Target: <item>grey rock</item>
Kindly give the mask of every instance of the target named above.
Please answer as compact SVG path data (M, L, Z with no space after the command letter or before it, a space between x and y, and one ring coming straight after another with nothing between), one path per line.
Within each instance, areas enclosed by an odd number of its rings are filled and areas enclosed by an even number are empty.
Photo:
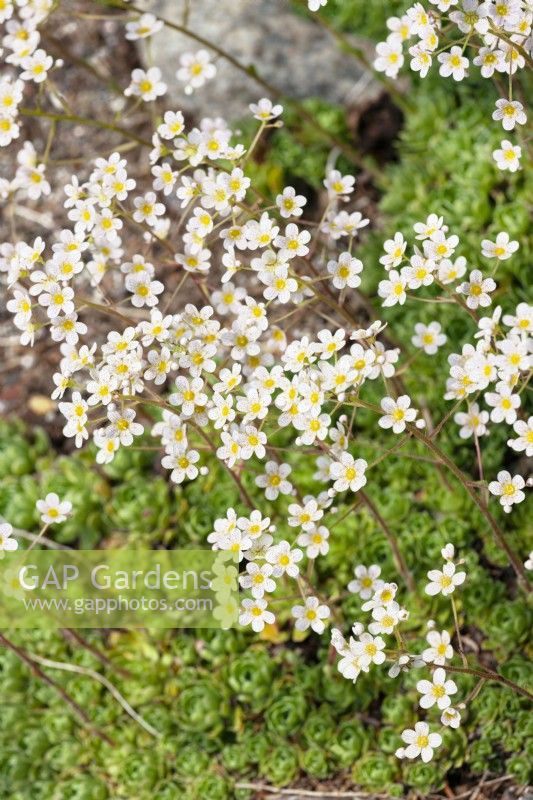
M336 43L327 31L307 18L294 14L287 0L191 0L187 27L230 53L246 66L255 65L261 76L287 96L295 98L319 97L334 103L346 105L375 93L374 81L353 58L340 52ZM222 116L231 120L247 114L247 104L269 94L254 81L221 58L216 58L217 76L188 97L183 86L175 77L181 53L199 50L202 46L185 35L165 27L151 41L151 56L155 65L160 68L169 87L167 97L175 107L199 116ZM155 14L181 24L183 16L183 2L179 0L154 0L149 9Z

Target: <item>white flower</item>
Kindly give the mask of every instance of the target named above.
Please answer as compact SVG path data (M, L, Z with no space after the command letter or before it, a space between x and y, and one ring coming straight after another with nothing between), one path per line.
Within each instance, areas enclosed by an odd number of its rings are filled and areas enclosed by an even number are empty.
M253 631L257 633L262 631L266 624L273 624L275 620L274 614L267 610L267 601L262 598L255 599L243 599L241 611L239 618L239 622L242 626L251 625Z
M466 295L466 303L469 308L475 309L479 306L485 307L491 304L490 292L493 292L496 288L496 282L491 278L484 278L480 270L473 270L470 274L469 281L464 282L458 286L456 291L461 294Z
M301 216L303 207L307 202L306 198L302 195L297 195L295 190L292 186L284 187L282 194L278 194L276 198L276 204L279 209L280 215L285 218Z
M483 34L487 33L489 26L488 18L490 10L490 4L486 2L481 2L481 0L463 0L462 5L462 9L458 11L453 11L450 15L450 19L457 24L459 28L463 33L470 34L474 31Z
M262 598L265 593L271 593L275 591L276 585L275 581L271 577L273 570L272 564L266 563L260 565L255 562L249 562L246 566L246 574L239 576L239 583L245 589L250 589L252 596L256 599Z
M369 624L369 631L373 634L384 633L391 634L396 626L405 615L399 605L394 600L385 606L376 606L372 611L373 622Z
M397 434L404 431L407 423L414 421L418 413L416 409L410 408L411 399L406 395L402 395L396 400L390 397L386 397L382 399L380 404L383 411L385 412L383 416L379 418L378 423L382 428L387 429L392 428L392 431Z
M65 521L72 511L72 503L69 501L61 501L56 493L50 493L43 499L37 500L36 507L41 516L41 521L46 524L60 523Z
M290 516L287 521L291 527L300 527L305 531L314 530L316 522L321 519L324 513L318 504L315 498L306 498L306 502L302 505L294 503L290 505L288 509Z
M177 79L185 83L185 93L190 94L196 89L200 88L204 85L206 81L211 79L216 75L217 69L215 65L211 62L211 57L206 50L201 49L195 53L191 52L185 53L180 57L180 68L176 74Z
M491 420L497 423L504 421L508 424L513 424L517 418L517 413L516 409L519 408L521 401L519 393L513 394L511 389L506 383L502 382L496 386L497 392L486 392L485 399L488 405L492 407L490 414Z
M455 572L456 568L454 562L448 561L443 567L442 571L436 570L431 570L427 573L430 583L426 585L425 592L429 595L435 595L441 593L446 596L454 592L455 588L463 583L466 577L466 572Z
M304 257L309 251L307 245L312 235L306 230L301 231L295 223L289 223L285 229L284 235L277 235L273 243L276 247L280 248L279 257L284 260L288 260L297 256Z
M440 323L434 321L426 325L418 322L415 326L415 334L411 340L414 345L423 349L426 354L432 355L436 353L439 347L443 345L447 340L446 336L442 331Z
M533 306L523 302L517 305L515 315L505 315L503 318L503 323L511 328L510 333L515 335L519 335L523 333L529 333L533 332Z
M299 573L298 563L303 557L302 551L296 548L292 550L289 542L284 540L266 550L266 560L273 565L273 577L279 577L285 573L291 577L295 578Z
M514 145L508 140L502 140L500 148L494 150L492 154L497 166L501 170L508 170L511 172L517 172L520 168L520 161L522 154L522 148L518 145Z
M495 496L500 498L500 502L505 512L510 513L512 505L523 501L525 497L525 493L521 490L525 487L525 480L519 475L512 476L507 470L501 470L497 476L497 480L490 482L488 487L490 492Z
M513 130L516 124L524 125L528 121L522 105L519 101L508 100L504 98L501 98L496 101L496 110L493 112L492 119L496 121L501 120L503 129L507 131Z
M357 565L354 569L355 580L352 580L347 587L349 592L359 594L360 598L364 600L368 599L383 586L383 581L378 577L381 573L381 568L377 565L373 564L368 567L361 565Z
M380 262L387 269L388 269L398 266L401 262L403 260L407 244L401 232L396 232L393 239L386 240L384 244L385 255L379 258Z
M305 606L299 605L292 607L292 614L296 621L295 628L300 631L306 631L310 626L312 630L319 634L323 633L325 629L325 621L330 617L330 609L325 605L320 603L319 599L313 595L305 599Z
M332 642L339 653L342 657L338 664L338 671L347 679L355 682L363 668L360 656L356 651L356 641L351 637L348 645L337 635L334 640L332 635ZM367 666L365 671L369 671Z
M533 570L533 551L531 551L528 558L524 563L524 566L526 570L531 571Z
M407 283L406 277L395 270L390 270L388 279L380 281L378 288L378 293L380 297L384 298L383 306L387 307L397 304L403 305L406 300L406 295L405 291Z
M289 464L276 464L278 462L270 461L265 464L265 474L258 476L255 481L257 486L265 489L265 495L268 500L275 500L279 494L289 494L292 490L292 484L286 479L292 470Z
M432 58L431 53L426 50L423 46L417 45L409 47L409 53L411 56L410 66L412 70L419 73L421 78L426 77L432 65Z
M20 79L25 80L32 81L36 83L43 83L47 78L47 74L53 64L53 58L46 53L43 49L37 49L31 54L24 57L20 63L24 71L20 75Z
M336 289L342 289L346 287L357 288L361 282L359 275L363 269L363 265L360 260L354 257L348 252L344 252L339 255L338 260L330 260L327 264L327 270L332 276L332 282Z
M386 583L382 581L378 581L374 587L372 599L365 602L362 606L362 610L365 611L371 610L380 607L388 607L393 603L397 590L397 584L393 583Z
M434 671L431 681L427 680L422 680L418 682L416 687L418 692L422 695L419 702L421 707L425 709L430 708L436 704L441 711L451 705L450 695L457 693L457 686L453 680L446 680L446 674L444 669L440 667Z
M271 101L266 98L261 98L256 104L252 103L249 107L255 119L257 119L262 122L267 122L280 116L283 112L283 106L279 104L273 105Z
M145 71L138 68L133 70L130 84L124 93L127 96L137 96L146 102L152 101L167 92L167 86L161 79L161 70L157 67L152 67Z
M443 259L439 264L438 279L445 285L449 284L462 277L466 271L466 260L462 255L453 262L448 259Z
M497 234L495 243L487 239L482 241L482 255L488 258L497 258L500 260L505 260L510 258L519 248L519 243L516 241L510 241L509 233L501 232Z
M319 10L319 8L326 5L328 0L308 0L308 7L310 11L315 12Z
M525 371L531 368L532 359L528 352L528 345L524 337L520 338L517 336L509 336L508 338L498 341L496 346L502 355L496 356L495 361L498 367L499 375L503 378L509 378L516 375L521 371Z
M352 455L346 451L340 454L339 458L330 465L330 478L335 481L333 487L336 492L342 492L348 489L355 492L366 484L367 480L365 473L368 463L363 459L354 459Z
M161 463L164 468L172 470L170 477L173 482L178 484L182 483L185 479L194 480L200 473L196 464L199 460L200 456L198 452L194 450L187 450L184 448L163 456Z
M3 558L5 552L12 552L18 550L18 540L11 538L13 531L12 526L8 523L0 523L0 558Z
M108 412L108 416L110 423L110 435L119 439L122 446L130 446L133 442L133 437L141 435L144 429L142 424L134 422L135 412L133 409L125 408L120 410L110 406Z
M372 663L378 665L382 664L386 658L384 650L385 646L385 642L381 636L374 637L369 633L364 632L360 635L359 639L355 644L354 649L355 653L359 655L361 664L367 666Z
M441 550L441 555L445 561L449 561L453 560L455 553L455 548L453 544L447 543Z
M184 129L184 120L183 113L180 111L175 112L171 111L166 111L163 117L163 122L157 129L159 136L165 139L173 139L181 134Z
M469 408L467 412L459 412L454 415L454 421L461 426L459 433L460 437L464 439L468 438L474 434L479 438L487 433L487 423L489 420L489 415L487 411L480 411L477 403L473 403Z
M298 536L297 543L306 548L306 553L307 557L313 559L320 555L325 555L329 550L329 545L328 541L329 533L328 529L322 525L311 529L302 533Z
M149 37L162 29L163 23L152 14L148 13L145 13L135 20L127 23L126 26L126 33L125 38L133 41L136 40Z
M525 451L525 454L528 458L533 456L533 416L530 416L527 422L523 420L519 420L515 421L513 427L516 434L518 434L518 438L514 439L509 439L507 442L508 446L517 452Z
M450 727L454 729L459 728L461 721L461 716L458 710L450 706L443 710L441 717L441 723L446 727Z
M131 302L135 307L141 308L145 305L150 308L158 304L158 295L164 291L164 285L159 281L155 280L151 280L147 272L144 273L127 275L125 282L126 289L132 293Z
M342 196L353 192L354 188L355 178L351 175L347 175L343 176L339 170L332 170L327 175L324 181L324 185L328 191L330 197Z
M502 68L504 65L504 55L502 51L498 49L492 49L489 47L481 47L478 52L478 55L473 59L473 63L481 68L480 69L482 77L487 78L492 77L495 71L503 71Z
M408 746L405 748L400 748L401 753L401 757L405 756L406 758L413 759L421 756L423 762L427 764L433 757L434 749L440 746L442 742L442 737L437 733L430 733L429 726L426 722L417 722L413 729L405 729L402 733L402 739Z
M457 46L453 46L449 52L440 53L437 57L441 65L439 69L439 74L444 77L452 76L455 81L460 81L466 76L469 63L468 58L463 56L461 47Z
M383 72L389 77L396 78L400 69L403 65L404 59L401 42L396 40L379 42L376 47L376 51L377 57L374 61L374 67L378 72Z
M434 630L430 630L427 635L426 639L430 647L425 649L422 654L423 660L428 663L432 663L440 665L444 665L446 661L453 657L453 649L450 642L450 634L446 631L438 632Z

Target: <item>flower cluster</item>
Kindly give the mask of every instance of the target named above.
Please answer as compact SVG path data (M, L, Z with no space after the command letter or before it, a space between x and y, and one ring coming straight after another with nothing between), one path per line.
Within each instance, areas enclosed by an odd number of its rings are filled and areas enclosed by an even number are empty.
M372 620L367 627L357 621L352 627L352 634L347 642L338 628L332 629L331 642L340 657L337 670L346 678L355 682L361 673L369 672L372 665L381 665L388 660L393 662L387 674L394 679L402 672L429 666L434 669L430 679L419 680L415 686L420 695L419 704L422 709L429 709L435 706L441 712L440 721L444 727L458 728L461 721L461 715L458 709L452 707L450 697L458 692L455 682L447 677L444 667L454 656L450 633L445 630L438 632L430 621L426 639L428 646L421 654L408 653L399 625L409 617L408 611L396 601L398 586L394 583L386 583L380 578L381 568L375 564L368 567L359 564L354 570L355 580L349 584L348 590L359 595L363 602L361 608L363 612L371 612ZM418 721L413 728L402 731L402 738L407 747L401 747L395 752L398 758L414 759L420 756L425 763L432 759L434 750L442 744L442 735L432 730L426 721ZM456 565L453 560L455 553L454 545L448 544L441 551L445 561L442 570L430 570L428 574L429 582L425 588L428 595L449 595L467 578L464 571L456 572ZM383 636L394 637L396 648L391 650ZM460 635L457 629L456 633L460 641Z
M513 98L513 76L519 71L532 64L533 45L532 28L533 15L530 3L524 0L430 0L430 7L417 2L407 10L402 17L391 17L386 21L390 32L386 40L377 44L374 68L391 78L396 78L406 59L403 47L407 47L410 69L425 78L435 59L441 76L461 81L468 76L471 64L466 52L473 51L472 63L484 79L492 79L502 75L509 94L497 100L492 120L500 121L505 132L527 123L523 104ZM497 168L514 172L520 169L521 148L505 138L493 155ZM415 43L408 44L415 37Z
M290 185L282 186L273 199L265 198L248 165L262 134L282 124L283 107L263 97L249 107L257 131L250 143L221 118L205 118L188 128L182 111L162 104L168 89L157 66L134 70L124 94L125 117L144 102L153 103L153 131L145 154L134 169L120 148L82 165L64 186L64 222L31 241L17 240L0 245L0 271L11 294L7 306L24 347L49 338L61 352L51 394L63 419L63 433L78 449L90 442L99 465L111 465L124 448L156 449L170 481L178 485L204 479L215 466L225 471L238 490L241 506L225 504L206 540L213 549L234 554L244 595L239 611L240 624L260 633L276 622L276 592L288 597L298 635L322 634L338 609L314 584L315 562L327 554L341 507L349 514L361 502L380 520L402 578L410 577L393 538L366 492L372 473L389 451L369 462L363 456L357 434L361 414L372 416L382 440L389 435L392 452L414 440L442 465L450 466L437 441L440 430L453 415L463 439L472 436L481 479L475 484L457 467L452 470L503 544L487 501L488 492L498 497L505 511L524 499L525 479L504 470L485 483L479 441L494 424L513 425L509 448L532 453L533 419L523 417L521 394L531 374L533 309L522 302L508 315L498 306L491 317L479 317L496 293L495 269L520 247L505 231L481 241L480 256L496 265L490 275L468 268L457 237L436 212L415 223L413 252L401 231L385 242L380 262L386 272L376 291L384 309L405 304L408 299L453 304L475 328L474 341L449 357L450 372L443 396L456 404L436 428L422 397L410 398L402 378L401 351L360 290L364 267L357 255L360 232L369 224L354 199L356 176L337 170L334 153L323 178L323 209L318 221L305 218L307 198ZM434 671L417 685L422 709L439 708L442 726L458 727L461 714L450 706L457 687L443 669L454 654L449 633L430 630L421 656L408 653L400 628L409 611L399 603L397 584L380 579L380 565L357 566L348 590L359 595L371 619L365 627L356 621L348 643L336 627L331 635L342 675L352 680L391 659L390 677L424 664ZM16 3L18 19L7 19L7 63L21 75L0 78L0 144L10 146L20 133L16 115L28 80L41 83L41 96L54 98L47 72L62 65L38 49L39 25L53 5ZM393 25L376 65L394 76L402 62L401 42L413 34L421 37L413 61L436 50L442 17L417 5ZM0 194L11 202L20 197L37 204L52 190L46 174L49 148L40 156L28 140L17 148L15 174L2 182ZM477 34L510 74L522 64L514 43L505 48L497 31L516 35L492 3L482 12L487 25L463 19L476 5L464 1L463 10L449 16L469 38ZM399 757L430 759L442 738L422 721L404 732ZM465 579L447 545L442 570L430 570L426 594L449 596L455 614L453 594ZM216 75L209 52L183 54L177 77L191 92ZM411 339L418 357L432 356L452 338L438 321L416 323ZM36 504L44 526L65 521L73 506L53 492ZM125 22L128 39L151 37L162 25L152 14L143 14ZM439 53L442 74L462 78L466 59L454 44L450 53ZM497 108L507 130L525 121L519 103ZM292 450L316 466L311 485L302 483ZM0 533L0 550L14 549L5 526ZM23 54L11 43L23 29ZM523 580L522 560L513 556L513 566ZM354 312L351 300L356 299L365 313ZM325 3L309 0L311 11Z
M437 297L436 301L461 303L476 323L475 344L464 343L461 353L449 354L450 371L444 397L460 405L465 402L468 409L455 413L454 420L460 427L460 438L474 437L476 441L489 433L489 421L494 424L504 423L513 427L516 438L511 438L507 444L515 451L533 452L533 418L519 419L522 387L527 386L533 362L532 353L533 307L522 301L511 314L502 315L502 307L497 305L490 317L479 316L478 310L492 306L492 296L498 287L493 277L485 277L480 269L471 270L466 281L456 283L467 274L467 260L455 253L460 243L458 235L450 234L442 218L432 213L424 223L415 223L416 240L422 245L415 244L412 255L407 255L407 243L400 231L384 244L385 254L379 259L389 275L379 283L378 292L385 306L402 305L406 302L409 290L432 286L440 290L444 296ZM490 493L498 496L505 511L511 511L511 505L524 499L524 479L501 470L497 480L489 484ZM389 427L395 432L404 431L406 422L413 421L416 415L409 407L409 397L396 400L385 398L381 407L389 413L378 422L383 427ZM520 246L502 230L493 241L484 238L481 243L481 256L496 263L510 259ZM439 323L433 322L428 325L416 324L412 343L432 355L447 341ZM490 411L481 410L478 401L482 395Z

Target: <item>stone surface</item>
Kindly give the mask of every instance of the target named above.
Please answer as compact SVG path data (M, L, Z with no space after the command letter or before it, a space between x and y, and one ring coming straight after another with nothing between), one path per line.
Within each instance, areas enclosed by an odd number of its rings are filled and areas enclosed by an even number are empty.
M230 53L246 65L255 64L262 77L288 96L298 98L319 97L345 106L358 101L363 93L367 97L373 82L353 58L341 53L329 33L312 21L291 11L287 0L191 0L187 27ZM218 72L216 77L190 96L185 95L182 84L175 79L181 53L199 50L201 45L184 35L166 27L153 37L151 51L154 62L163 71L163 78L170 87L168 97L175 106L198 116L221 115L231 120L246 114L248 104L267 94L254 81L221 58L216 59ZM154 14L182 24L183 6L181 0L155 0L149 8Z

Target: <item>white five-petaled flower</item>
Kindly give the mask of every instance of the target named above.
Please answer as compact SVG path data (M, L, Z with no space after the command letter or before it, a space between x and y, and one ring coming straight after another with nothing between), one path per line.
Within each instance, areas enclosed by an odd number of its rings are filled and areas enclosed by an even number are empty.
M48 493L44 499L37 500L36 507L41 516L41 521L47 525L55 523L61 523L65 521L72 511L72 503L66 500L61 501L56 493Z
M512 476L508 471L504 470L497 473L497 480L489 482L489 492L499 498L505 512L510 513L512 505L523 501L525 497L525 493L521 490L525 487L525 480L519 475Z
M327 270L332 277L332 284L338 289L342 289L346 287L357 288L361 282L359 275L363 269L363 265L361 261L353 256L348 252L342 252L337 260L330 260L327 264Z
M147 38L162 29L163 25L162 21L157 19L153 14L145 13L136 19L126 24L126 34L125 38L134 41L140 39Z
M133 441L133 437L141 435L144 429L142 424L134 422L135 417L135 413L134 409L126 408L122 409L118 409L114 407L109 407L108 416L110 423L110 435L119 439L122 446L130 446Z
M450 695L457 693L457 686L453 680L447 680L445 671L441 666L434 671L431 681L423 679L417 683L417 690L422 696L420 699L420 706L425 709L430 708L436 704L441 711L451 705Z
M284 540L266 550L266 560L273 565L273 577L279 577L285 573L294 579L299 573L298 563L303 557L302 551L297 548L292 549L288 541Z
M453 657L453 650L449 633L446 631L439 632L435 630L430 630L425 638L430 646L423 651L422 657L425 662L441 665L444 665L446 661Z
M417 415L417 410L410 407L411 399L406 395L402 395L396 400L390 397L386 397L382 399L380 405L385 414L377 421L381 428L387 429L392 428L393 433L400 433L404 431L407 423L413 422Z
M440 323L434 321L426 325L422 323L415 324L415 334L411 340L414 345L422 349L427 354L432 355L436 353L439 347L443 345L447 340L446 336L442 331Z
M533 456L533 416L530 416L527 421L521 420L514 421L513 429L518 436L518 438L507 440L507 445L517 452L525 451L525 455L529 457Z
M255 118L264 123L272 120L280 116L283 112L283 106L279 104L274 105L268 98L262 98L256 103L250 104L249 108Z
M504 98L501 98L496 101L496 108L491 118L496 121L501 121L503 129L507 131L513 130L516 124L524 125L528 121L522 105L519 101L508 100Z
M180 58L180 68L176 74L177 79L185 83L185 93L190 94L196 89L201 88L206 82L214 77L217 71L216 66L212 63L210 54L203 48L194 53L192 52L184 53Z
M513 424L517 418L517 410L521 403L521 399L518 393L513 394L512 389L503 381L497 384L495 392L486 392L485 399L488 405L492 407L490 417L492 421L498 423L504 421L508 424Z
M273 624L275 620L274 614L267 609L267 601L263 598L255 599L243 599L241 611L239 618L239 622L242 626L251 625L253 631L257 633L262 631L267 624Z
M389 77L396 78L404 62L404 58L402 50L402 42L395 40L388 40L390 41L380 42L376 45L376 52L377 56L374 62L374 67L377 71L382 72Z
M381 636L373 636L369 633L363 631L360 635L353 648L356 654L359 655L361 666L368 666L371 664L381 665L385 660L386 656L384 651L385 647L385 642Z
M489 415L487 411L480 411L478 404L474 403L469 408L467 412L459 412L454 415L454 420L460 427L459 434L461 438L466 439L473 435L480 437L487 433L487 424L489 420Z
M462 571L456 573L456 567L453 562L449 561L443 565L442 571L438 570L431 570L427 573L430 583L426 585L425 592L429 595L435 595L441 593L444 595L448 595L454 592L456 587L462 584L466 577L466 573Z
M473 270L470 274L469 280L464 282L457 287L457 292L466 296L466 303L469 308L475 309L479 306L486 307L491 304L491 300L490 293L496 289L496 282L491 278L484 278L480 270Z
M442 738L440 734L436 733L430 733L429 725L425 722L417 722L413 729L405 729L402 733L402 740L407 744L407 748L401 748L395 753L399 757L405 757L411 759L421 756L423 762L427 764L433 757L434 749L440 746L442 742Z
M462 53L462 48L458 46L453 46L449 52L440 53L437 58L440 63L439 74L444 77L452 76L455 81L460 81L466 76L469 64L469 60Z
M522 148L518 145L513 145L511 141L504 139L501 143L500 148L495 149L492 154L497 167L503 171L507 170L511 172L517 172L520 168L520 161L522 154Z
M383 298L383 307L393 306L398 303L402 306L406 300L406 293L407 279L404 275L395 270L390 270L388 279L380 281L378 288L378 295Z
M165 94L167 90L167 86L161 79L161 70L157 67L152 67L145 71L139 68L134 69L131 75L131 81L124 93L127 96L135 96L139 97L146 102L153 101L158 97Z
M500 260L504 260L508 259L519 249L519 245L518 241L511 241L508 232L501 232L497 234L495 243L485 238L482 242L482 255L488 258L496 258Z
M3 558L4 552L11 552L18 549L18 541L12 538L13 528L9 523L0 523L0 558Z
M256 485L265 489L265 495L268 500L275 500L279 494L289 494L292 490L292 486L287 477L291 471L290 465L286 464L279 464L273 461L268 461L265 466L265 473L256 477Z
M276 587L276 583L271 577L273 570L273 566L269 563L259 564L255 562L249 562L246 566L246 573L239 577L239 582L242 588L250 590L253 597L256 599L262 598L265 593L272 593Z
M373 564L368 567L361 565L357 565L354 569L355 579L350 582L347 587L349 592L359 594L360 598L364 600L368 600L380 589L384 582L380 579L381 569L378 565Z
M363 459L354 459L350 453L346 452L342 452L336 461L330 464L330 476L334 483L333 488L335 492L342 492L348 489L355 492L366 484L367 480L365 473L368 463Z
M305 606L297 605L292 608L292 614L296 621L295 628L300 631L306 631L309 627L318 634L324 633L325 628L325 621L330 617L330 611L326 604L321 604L318 598L314 596L306 597Z

